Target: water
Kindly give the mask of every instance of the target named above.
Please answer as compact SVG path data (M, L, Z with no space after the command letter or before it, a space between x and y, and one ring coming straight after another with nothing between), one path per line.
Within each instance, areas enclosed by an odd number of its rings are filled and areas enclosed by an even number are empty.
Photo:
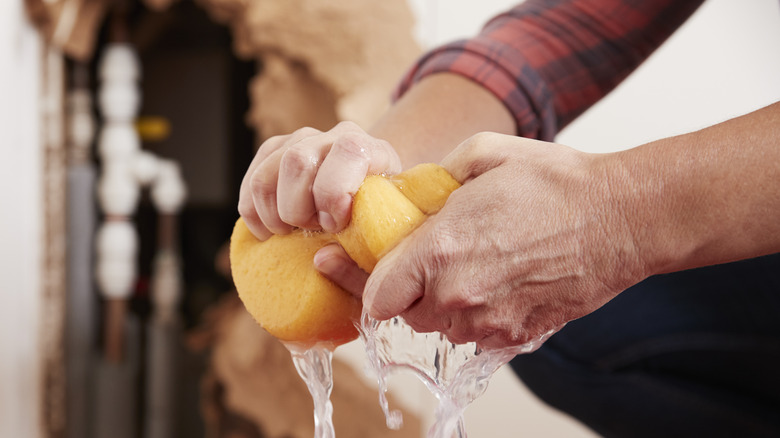
M364 311L359 328L366 352L369 366L378 377L380 406L385 414L387 426L392 429L399 429L404 422L400 411L390 409L386 395L388 375L400 370L410 370L423 382L439 402L435 412L435 420L428 432L428 438L467 438L462 414L470 403L484 393L493 374L516 355L533 351L557 330L551 331L524 345L500 349L483 349L472 343L457 345L450 342L440 333L417 333L399 317L380 322L372 318ZM335 438L335 433L332 421L333 408L330 399L333 384L332 359L334 344L323 343L307 346L290 343L285 343L292 356L297 371L306 384L312 396L314 404L315 438Z
M428 438L463 438L467 436L463 419L463 413L470 403L484 393L493 374L516 355L533 351L557 330L551 331L526 344L502 349L482 349L475 343L457 345L450 342L440 333L417 333L399 317L380 322L372 318L364 311L361 322L361 337L364 342L369 365L377 375L380 404L385 414L388 428L397 429L402 425L402 414L396 410L391 411L386 396L388 375L400 370L410 370L423 382L439 402L435 412L435 420L428 432Z
M321 343L310 346L304 346L292 343L284 343L291 353L294 364L299 374L306 384L313 399L314 407L315 438L335 438L335 433L332 420L333 407L330 400L333 384L332 359L334 345L326 343Z

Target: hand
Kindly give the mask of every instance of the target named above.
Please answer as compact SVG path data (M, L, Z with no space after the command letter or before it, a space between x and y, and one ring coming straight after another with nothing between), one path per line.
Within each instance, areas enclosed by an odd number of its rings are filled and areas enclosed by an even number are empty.
M614 208L601 156L585 154L563 146L497 134L482 133L469 138L441 163L464 185L451 195L446 205L381 260L368 280L363 296L364 304L374 318L387 319L400 314L416 331L442 331L454 343L475 341L486 348L523 344L572 320L592 312L630 285L643 279L645 271L621 212Z
M352 122L342 122L328 132L322 132L312 128L303 128L290 135L272 137L262 144L247 171L241 185L238 209L252 233L261 240L266 240L272 234L287 234L295 227L314 230L324 229L329 232L338 232L348 224L351 212L352 198L367 174L396 173L401 170L400 160L390 144L370 136Z

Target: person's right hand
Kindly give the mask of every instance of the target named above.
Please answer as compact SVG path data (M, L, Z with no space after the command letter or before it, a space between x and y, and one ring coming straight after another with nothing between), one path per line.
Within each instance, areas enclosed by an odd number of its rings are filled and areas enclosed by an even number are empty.
M396 152L388 142L372 137L352 122L342 122L326 133L312 128L302 128L289 135L272 137L262 144L250 165L241 184L238 210L249 228L258 239L265 240L273 234L287 234L295 227L314 230L322 229L334 233L342 230L350 221L352 198L366 176L370 174L395 174L401 171L401 162Z

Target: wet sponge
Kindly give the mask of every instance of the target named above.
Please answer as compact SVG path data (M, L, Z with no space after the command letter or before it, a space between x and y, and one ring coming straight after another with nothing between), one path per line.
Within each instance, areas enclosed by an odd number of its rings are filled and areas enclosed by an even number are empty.
M392 181L401 192L408 199L426 215L434 214L442 208L450 194L461 185L453 178L447 170L437 164L427 163L418 165L391 178Z
M395 243L407 235L425 220L425 216L419 208L401 193L399 189L388 179L374 174L366 178L353 199L352 214L349 225L337 235L337 240L352 259L366 272L371 272L382 255L394 247Z
M281 340L309 344L324 341L338 345L358 337L353 323L360 316L361 302L323 276L313 266L313 255L328 243L337 241L362 269L370 273L379 259L399 241L423 222L427 215L438 211L444 204L449 194L460 185L439 165L427 164L415 167L390 179L380 176L368 176L354 197L350 225L337 235L299 231L286 235L275 235L263 243L253 236L241 218L237 221L231 239L231 269L237 290L248 311L270 333Z
M312 263L315 252L334 239L329 233L310 233L298 230L288 235L275 235L264 242L257 240L240 218L235 226L231 240L230 254L233 279L238 293L246 308L259 324L274 336L284 341L314 343L320 341L329 341L337 345L353 339L358 335L352 321L359 317L361 309L359 301L315 270Z

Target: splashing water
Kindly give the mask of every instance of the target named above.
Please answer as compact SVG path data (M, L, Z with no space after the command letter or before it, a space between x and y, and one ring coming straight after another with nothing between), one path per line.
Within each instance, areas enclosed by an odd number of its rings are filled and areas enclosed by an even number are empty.
M335 438L335 432L332 420L333 407L330 399L333 383L332 360L334 346L327 343L319 343L312 346L304 346L292 343L284 343L290 352L297 371L306 384L313 399L314 407L315 438Z
M380 404L385 414L388 428L397 429L402 425L402 416L398 410L390 411L386 395L388 375L396 371L406 369L413 371L439 401L435 414L435 420L428 433L429 438L467 437L462 414L470 403L486 391L490 377L502 366L511 360L515 355L534 351L557 330L553 330L526 344L500 349L483 349L472 343L457 345L450 342L440 333L417 333L399 317L380 322L370 317L364 309L360 327L361 337L364 342L368 361L378 379Z
M384 321L378 321L372 318L364 311L359 329L365 348L369 366L375 373L378 381L380 405L385 415L387 426L392 429L399 429L403 422L400 411L390 409L386 394L388 375L400 370L411 370L426 386L439 402L435 412L435 420L428 433L428 438L467 438L463 415L470 403L484 393L493 374L516 355L534 351L550 336L560 328L551 331L526 344L500 349L482 349L475 343L457 345L452 343L441 333L417 333L399 317ZM311 346L292 343L283 343L291 353L297 371L306 384L313 399L314 405L315 438L335 438L332 416L333 408L330 398L333 385L332 360L334 345L327 343L319 343Z

